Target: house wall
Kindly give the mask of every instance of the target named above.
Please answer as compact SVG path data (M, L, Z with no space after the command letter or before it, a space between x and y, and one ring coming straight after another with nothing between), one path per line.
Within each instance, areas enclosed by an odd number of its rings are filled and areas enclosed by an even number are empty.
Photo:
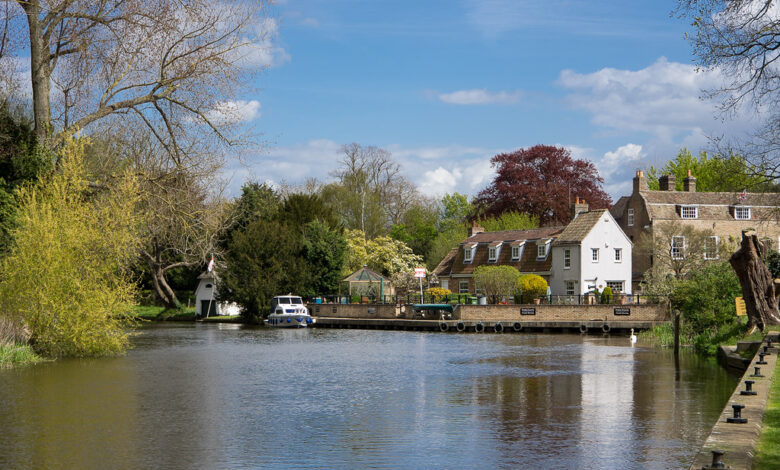
M602 291L608 281L623 281L623 292L629 295L632 291L632 244L609 213L605 212L596 225L583 240L580 247L581 271L580 294L585 294L594 283ZM614 251L617 247L622 250L621 262L615 262ZM592 250L599 248L599 259L596 263L592 259Z
M549 281L550 289L552 295L566 295L566 288L565 281L574 280L576 289L575 294L578 294L581 289L582 280L581 275L581 258L579 245L569 245L557 246L554 245L551 252L552 260L551 276ZM571 250L571 267L568 269L564 268L564 251L567 249Z

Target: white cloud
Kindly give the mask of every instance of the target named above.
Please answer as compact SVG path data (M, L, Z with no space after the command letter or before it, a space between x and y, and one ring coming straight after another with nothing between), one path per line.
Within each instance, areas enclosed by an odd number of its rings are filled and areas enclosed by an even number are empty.
M261 104L256 100L247 101L243 100L225 101L219 102L215 108L207 113L206 117L213 122L217 124L222 124L227 122L234 123L245 122L250 121L260 116L260 110Z
M272 67L281 65L290 60L289 54L281 47L274 43L278 35L278 24L274 18L266 18L254 27L251 31L252 36L243 38L248 43L238 52L237 62L246 67Z
M601 176L607 179L617 171L624 168L631 163L640 161L643 155L642 150L642 146L635 144L629 143L611 152L606 152L601 160L597 164L598 169Z
M720 75L714 72L698 73L694 66L667 61L663 56L647 68L635 71L606 68L587 74L580 74L568 69L561 72L558 83L573 92L566 98L572 106L588 111L593 115L592 122L597 125L621 131L639 131L649 133L666 141L681 132L692 132L703 127L713 127L717 124L714 115L715 108L713 102L700 99L701 90L714 87L722 82Z
M510 92L503 91L495 92L491 92L484 89L473 89L469 90L461 90L450 93L442 94L438 94L437 97L440 101L451 104L464 105L499 104L511 104L516 103L520 100L522 92L518 91Z

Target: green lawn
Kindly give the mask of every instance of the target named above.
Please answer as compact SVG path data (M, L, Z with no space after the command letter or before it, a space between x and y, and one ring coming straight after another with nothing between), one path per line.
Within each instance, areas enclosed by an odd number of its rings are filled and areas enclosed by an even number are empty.
M158 321L195 321L195 307L182 307L182 309L165 309L164 307L154 306L145 306L135 305L130 312L131 316L139 320Z
M776 469L780 469L780 360L776 366L770 390L769 398L766 409L761 432L757 446L756 453L753 464L753 469L769 470Z

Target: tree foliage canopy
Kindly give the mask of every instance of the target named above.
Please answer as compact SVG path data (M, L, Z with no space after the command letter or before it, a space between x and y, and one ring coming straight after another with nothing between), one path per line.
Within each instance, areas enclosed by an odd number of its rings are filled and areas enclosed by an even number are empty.
M592 162L572 158L571 153L565 148L543 145L532 147L494 156L491 161L497 173L492 183L478 194L475 201L480 216L497 216L508 211L516 211L538 218L540 225L563 224L571 220L569 201L577 197L584 198L593 209L610 207L611 199L602 189L603 180Z
M486 295L490 301L499 296L508 296L513 294L517 288L517 284L520 273L517 269L511 266L479 266L474 270L473 277L476 288L480 290L482 294Z
M767 182L761 169L753 167L744 159L732 153L726 156L712 156L703 151L697 156L692 155L688 149L683 148L673 160L668 161L659 169L651 166L647 173L647 181L649 189L658 191L659 187L658 177L667 174L675 176L675 190L682 191L685 178L689 170L696 179L696 192L739 192L743 190L758 192L766 191L774 189L772 184Z
M138 201L138 183L126 173L118 175L103 189L93 190L88 183L83 158L85 141L71 141L61 150L59 170L44 179L38 185L21 188L18 193L20 203L12 253L2 263L3 278L0 284L0 312L28 326L35 348L48 356L93 356L123 352L128 344L124 318L134 297L134 286L128 269L134 258L139 241L138 232L139 220L135 205Z

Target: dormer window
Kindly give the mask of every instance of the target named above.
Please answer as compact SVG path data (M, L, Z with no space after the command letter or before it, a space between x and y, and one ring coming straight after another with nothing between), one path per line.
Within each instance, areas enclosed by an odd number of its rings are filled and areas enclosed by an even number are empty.
M476 242L475 244L465 246L464 249L464 263L469 263L473 261L474 256L477 246Z
M550 240L546 241L540 240L538 241L537 242L537 259L542 259L546 258L549 251L549 246Z
M698 206L692 205L685 205L681 206L680 213L682 219L698 219Z
M513 261L517 261L521 258L524 246L524 242L516 245L513 245L512 248L511 257Z
M488 249L488 260L489 262L493 262L497 261L497 259L500 253L500 249L501 245L499 244L495 246L490 246Z
M748 206L734 206L734 218L737 220L751 220L751 208Z

